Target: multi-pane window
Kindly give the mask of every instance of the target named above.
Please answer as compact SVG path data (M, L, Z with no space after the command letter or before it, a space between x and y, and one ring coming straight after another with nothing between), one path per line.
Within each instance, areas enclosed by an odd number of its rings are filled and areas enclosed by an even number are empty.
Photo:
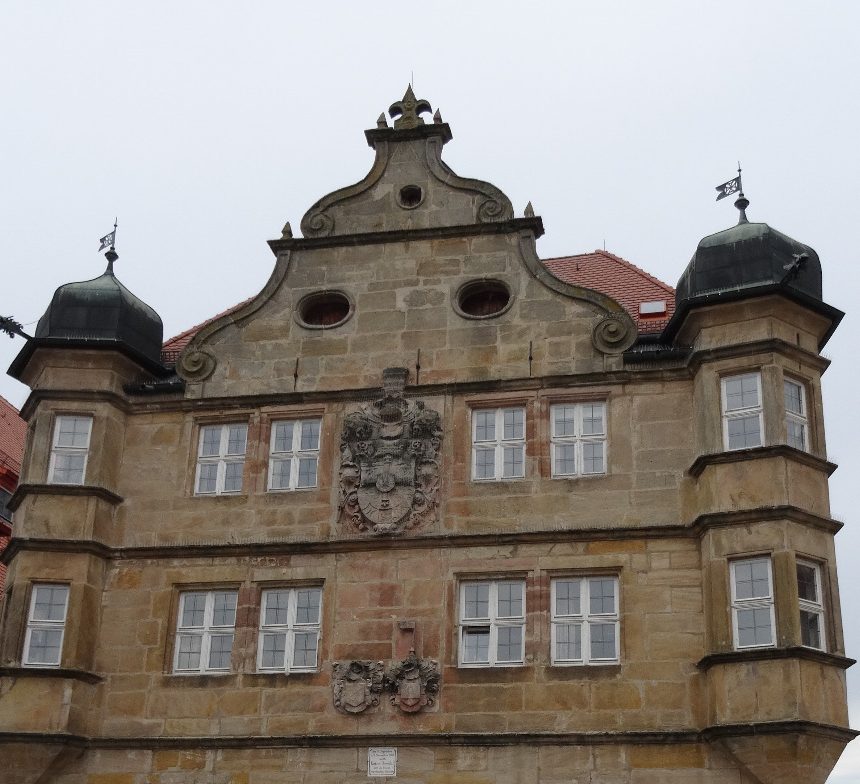
M258 670L263 671L288 672L316 670L317 665L317 655L320 633L320 611L322 591L320 587L301 587L291 589L281 588L264 591L262 598L258 652Z
M197 463L196 494L224 494L241 492L247 439L247 423L233 423L222 425L209 425L201 427Z
M736 649L773 646L775 642L775 624L771 566L770 558L761 557L734 561L731 565L731 588L734 640Z
M319 419L296 421L281 421L272 423L269 466L269 490L292 490L316 487L321 423Z
M761 446L763 442L763 425L761 383L761 376L757 372L727 377L722 380L722 403L724 446L728 450L740 449Z
M85 416L57 416L55 423L48 476L48 483L79 485L84 483L93 417Z
M477 410L472 412L472 477L476 480L496 480L522 478L524 474L525 442L525 409L521 407L487 410Z
M551 406L551 453L552 473L553 477L563 477L606 473L606 404L601 402L594 403L564 404Z
M552 614L551 642L553 664L580 665L614 663L619 661L619 623L618 578L610 575L559 578L552 581L551 590Z
M783 385L784 395L786 440L787 444L801 450L808 450L808 422L805 390L803 385L793 380L784 379Z
M819 565L804 561L797 561L796 568L802 645L821 650L826 650L824 631L824 611L822 597L821 569Z
M520 580L502 580L498 581L465 582L460 585L460 632L459 661L461 666L501 666L522 664L524 659L525 601L525 583Z
M35 584L32 590L24 647L23 665L27 666L40 667L56 667L60 665L69 593L69 585L43 584Z
M228 672L230 667L235 625L237 601L237 591L232 590L186 592L180 595L174 658L174 672L182 673Z

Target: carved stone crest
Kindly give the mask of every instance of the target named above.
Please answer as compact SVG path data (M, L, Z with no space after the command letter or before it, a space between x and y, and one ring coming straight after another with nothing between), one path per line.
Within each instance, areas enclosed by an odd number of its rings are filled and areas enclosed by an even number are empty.
M412 650L407 658L394 666L385 676L385 686L392 694L390 698L391 703L407 713L416 713L426 706L432 706L439 691L440 681L437 662L429 659L419 659Z
M382 691L384 674L382 662L375 662L354 660L347 662L339 662L334 664L333 695L334 706L342 712L349 714L358 714L370 707L379 706L379 695Z
M440 413L426 408L422 401L410 402L404 399L403 392L408 372L405 368L388 368L383 373L383 397L345 417L341 440L340 495L340 513L360 531L369 531L376 534L393 534L435 518L439 480L438 457L442 434Z

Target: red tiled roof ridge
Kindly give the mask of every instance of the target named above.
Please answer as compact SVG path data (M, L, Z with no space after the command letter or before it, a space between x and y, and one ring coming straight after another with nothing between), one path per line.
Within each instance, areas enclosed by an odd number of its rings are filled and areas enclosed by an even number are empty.
M667 293L674 296L675 289L671 286L640 267L632 262L618 255L603 249L596 249L590 252L541 259L542 263L557 261L572 260L597 255L602 255L612 259L624 265L666 290Z
M179 350L185 347L195 334L205 327L219 319L232 313L253 300L258 295L254 295L199 323L172 337L163 343L162 350L174 350L177 348L172 344L179 344Z

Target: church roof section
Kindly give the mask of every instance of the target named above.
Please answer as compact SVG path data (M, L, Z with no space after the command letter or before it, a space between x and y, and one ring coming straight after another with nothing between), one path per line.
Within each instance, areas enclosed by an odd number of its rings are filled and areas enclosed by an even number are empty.
M553 275L568 283L600 291L619 302L635 322L640 333L650 333L661 332L674 312L675 302L675 293L673 288L620 256L599 249L589 253L546 259L542 261Z

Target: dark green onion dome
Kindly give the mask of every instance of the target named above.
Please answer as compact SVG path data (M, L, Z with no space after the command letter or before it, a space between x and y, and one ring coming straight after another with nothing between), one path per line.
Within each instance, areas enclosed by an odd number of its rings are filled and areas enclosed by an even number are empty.
M109 259L108 267L103 275L91 280L65 284L55 291L50 305L38 323L35 332L35 339L67 340L76 344L96 344L103 348L105 344L115 343L155 363L159 363L163 338L163 326L159 315L149 306L129 291L113 274L113 259Z
M727 295L734 297L753 296L776 287L798 293L819 301L822 299L822 277L819 257L813 249L762 223L752 223L747 220L745 210L749 203L742 195L734 204L741 212L739 223L732 228L713 234L702 239L676 287L676 305L679 309L686 301L715 298Z

